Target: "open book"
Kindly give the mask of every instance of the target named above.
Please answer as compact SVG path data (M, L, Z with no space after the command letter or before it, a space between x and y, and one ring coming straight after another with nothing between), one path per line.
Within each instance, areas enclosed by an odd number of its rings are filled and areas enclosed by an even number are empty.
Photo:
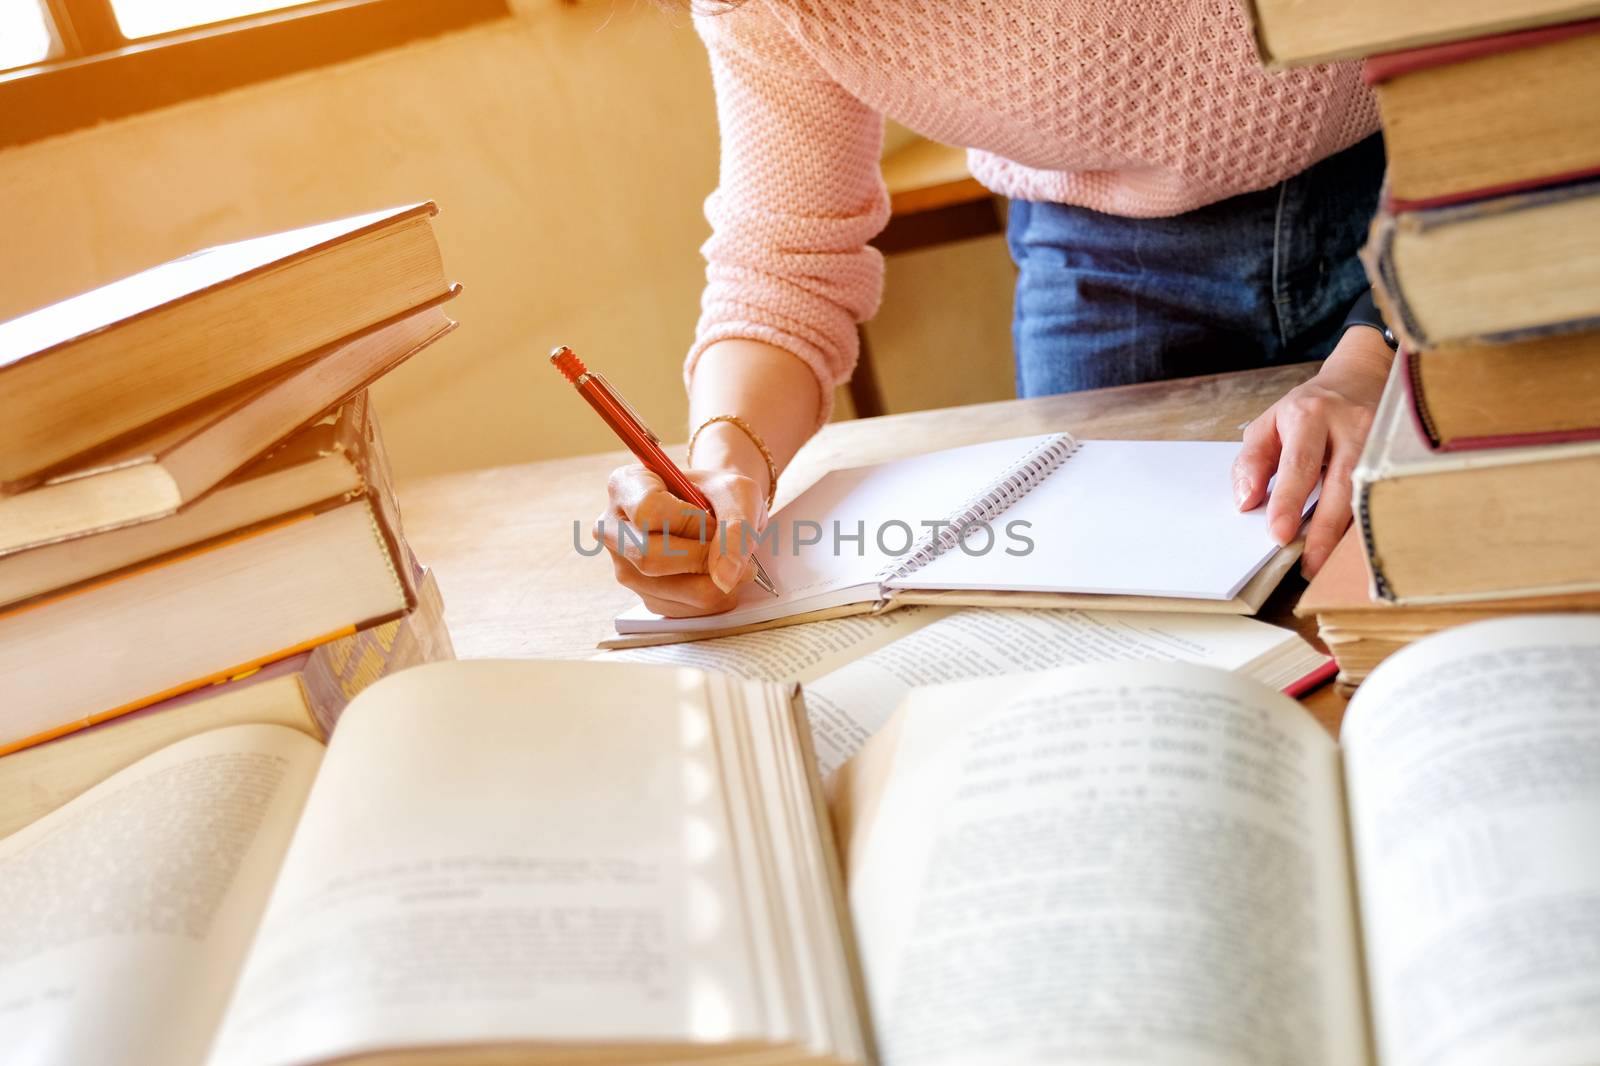
M378 682L350 703L328 748L283 725L239 725L191 737L147 757L0 844L0 1010L5 1066L304 1066L311 1063L662 1063L666 1062L865 1063L871 1059L833 852L801 712L782 687L669 668L587 663L479 662L423 665Z
M1015 597L1013 606L1071 606L1255 613L1292 561L1294 549L1279 548L1268 533L1265 507L1240 514L1231 500L1229 470L1240 445L1227 442L1085 441L1060 433L984 443L829 473L774 515L754 551L779 589L779 597L749 585L732 611L703 618L664 618L638 606L615 619L618 633L717 632L765 622L813 620L820 613L919 602L996 604L995 595Z
M1293 702L1253 681L1180 663L1100 665L914 690L897 719L835 777L833 820L847 849L852 938L800 712L781 687L697 671L629 664L468 662L423 666L381 681L352 701L327 752L293 729L249 724L198 735L150 756L0 844L0 988L7 1066L310 1066L314 1064L867 1063L877 1045L885 1066L1293 1063L1297 1066L1591 1066L1600 1056L1600 788L1600 618L1532 618L1465 628L1417 644L1382 666L1350 706L1344 752Z
M1178 661L1199 663L1233 671L1294 695L1331 675L1331 660L1289 630L1240 616L1142 612L912 606L896 611L839 618L718 638L612 651L598 657L603 660L645 662L723 671L740 677L802 684L821 774L829 775L886 723L912 687L1019 673L1089 662Z
M1534 616L1464 627L1421 641L1379 666L1348 707L1341 750L1301 707L1251 681L1190 665L1099 666L915 690L890 726L835 778L835 819L847 857L849 892L881 1055L888 1066L1145 1063L1424 1066L1593 1066L1600 1053L1600 617Z

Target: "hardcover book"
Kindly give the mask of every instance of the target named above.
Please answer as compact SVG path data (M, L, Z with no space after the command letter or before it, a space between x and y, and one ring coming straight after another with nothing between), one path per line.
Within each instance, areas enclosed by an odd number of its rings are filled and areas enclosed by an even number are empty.
M305 427L456 327L440 306L443 298L348 340L305 365L223 403L207 407L163 425L19 494L0 497L0 556L73 538L171 516L300 428Z
M1390 210L1398 212L1493 196L1600 174L1600 110L1593 106L1600 84L1600 20L1589 20L1372 57L1366 62L1365 79L1373 85L1383 119Z
M1408 394L1406 360L1396 359L1354 476L1355 514L1379 598L1410 603L1509 599L1600 590L1600 553L1595 550L1594 530L1600 529L1600 440L1452 452L1433 451L1416 420Z
M1401 354L1406 363L1408 392L1420 428L1432 446L1446 451L1559 443L1600 437L1600 332L1590 331L1545 336L1499 345L1460 344Z
M202 250L0 324L0 495L20 491L64 471L93 449L117 446L130 433L312 358L345 338L442 297L450 291L431 224L434 204L419 203Z
M364 476L354 492L319 501L311 507L119 570L105 578L77 584L0 612L0 732L0 755L93 725L404 614L416 604L416 571L403 537L375 422L364 422L369 457L354 465Z
M1600 198L1600 180L1591 180L1494 199L1401 213L1379 212L1362 256L1383 316L1407 349L1418 352L1453 343L1502 343L1600 326Z
M1336 3L1299 0L1245 0L1254 24L1259 55L1270 66L1292 66L1365 56L1599 17L1600 5L1593 0L1520 0L1513 4L1487 0L1408 0L1403 5L1386 0L1340 0Z
M437 585L430 571L418 580L417 607L407 614L148 707L0 758L0 838L34 821L132 763L186 737L234 724L273 723L291 727L325 742L346 705L360 692L382 677L413 665L455 658Z

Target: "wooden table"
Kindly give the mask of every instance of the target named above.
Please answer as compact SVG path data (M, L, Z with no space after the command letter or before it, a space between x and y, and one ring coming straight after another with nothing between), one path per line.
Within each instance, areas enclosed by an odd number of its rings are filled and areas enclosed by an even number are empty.
M593 544L588 531L604 505L607 474L632 457L615 452L437 476L401 484L399 495L407 537L421 560L436 570L454 642L460 657L575 658L593 655L597 642L613 634L611 619L634 602L633 595L615 584L607 557L583 558L574 550L574 522L586 546ZM802 450L782 479L779 506L830 469L903 456L925 450L1066 429L1083 438L1236 440L1241 425L1316 371L1315 363L1289 366L1041 398L918 412L830 424ZM1304 584L1295 573L1286 581L1261 612L1262 619L1296 629L1314 642L1314 627L1289 613ZM1328 729L1336 731L1345 702L1327 685L1305 701Z

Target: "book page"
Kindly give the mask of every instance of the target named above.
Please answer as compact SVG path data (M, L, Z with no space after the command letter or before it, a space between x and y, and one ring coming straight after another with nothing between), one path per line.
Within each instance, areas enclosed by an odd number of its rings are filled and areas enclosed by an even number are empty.
M951 613L946 609L927 607L905 607L878 614L862 614L702 640L607 651L594 657L596 661L652 663L711 670L747 679L808 684Z
M960 548L945 551L922 568L890 583L894 588L1046 591L1227 600L1235 596L1251 576L1279 550L1267 529L1265 506L1241 514L1232 502L1230 468L1240 446L1237 442L1083 440L1076 452L1032 490L996 517L988 531L974 530ZM1017 545L1017 522L1032 548Z
M338 726L213 1054L211 1066L279 1066L395 1049L545 1043L611 1044L732 1040L766 1031L759 993L764 982L748 943L702 675L591 663L469 662L422 665L380 681L353 700Z
M1341 1066L1368 1061L1336 748L1314 720L1281 694L1217 671L1185 665L1149 664L1137 667L1085 666L1038 675L917 690L909 697L888 785L869 822L852 827L867 840L843 844L860 861L850 872L850 896L886 1066L1153 1063L1169 1066Z
M606 653L605 659L666 663L719 670L744 677L802 683L820 772L827 777L879 730L913 686L1037 671L1078 663L1145 660L1197 662L1231 670L1245 666L1282 644L1292 634L1254 619L1217 615L1051 609L904 607L876 616L859 616L711 640Z
M1377 1038L1383 1066L1585 1066L1600 1061L1600 618L1567 615L1526 617L1462 627L1415 644L1383 663L1360 689L1344 721L1344 740L1353 837Z
M913 687L970 679L1036 672L1066 665L1102 662L1163 661L1196 662L1230 670L1245 666L1291 636L1285 631L1249 618L1167 613L1002 608L956 610L803 686L814 736L820 773L831 774L879 730Z
M273 725L242 725L192 736L145 758L0 843L0 1058L9 1066L198 1066L203 1062L321 756L321 745L295 730Z

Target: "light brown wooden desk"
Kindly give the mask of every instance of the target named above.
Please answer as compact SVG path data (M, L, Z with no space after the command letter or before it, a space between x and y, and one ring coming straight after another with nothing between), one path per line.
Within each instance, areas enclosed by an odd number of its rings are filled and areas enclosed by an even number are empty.
M573 522L578 522L585 546L593 545L588 531L604 505L607 475L631 457L619 451L420 479L400 486L399 497L406 532L420 559L436 570L457 652L461 657L572 658L593 655L597 642L613 634L611 619L633 602L633 595L615 584L607 557L583 558L574 549ZM830 424L805 447L782 479L779 505L831 468L893 458L926 450L1066 429L1081 437L1108 439L1239 439L1239 426L1314 372L1315 364L1300 365L1042 398L927 411ZM1294 619L1289 612L1303 585L1297 574L1288 579L1262 611L1262 619L1295 628L1314 641L1311 625ZM1335 730L1346 702L1326 686L1305 701L1325 726Z

